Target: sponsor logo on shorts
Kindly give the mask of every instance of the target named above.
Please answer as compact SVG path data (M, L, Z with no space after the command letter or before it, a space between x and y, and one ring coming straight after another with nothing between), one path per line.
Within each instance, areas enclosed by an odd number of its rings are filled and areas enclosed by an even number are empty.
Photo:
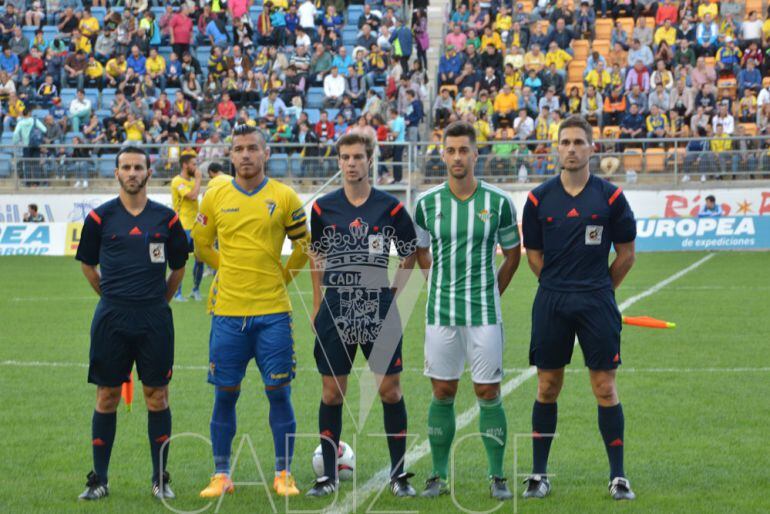
M290 374L287 372L283 373L279 373L275 374L271 373L270 376L271 379L278 380L288 378Z

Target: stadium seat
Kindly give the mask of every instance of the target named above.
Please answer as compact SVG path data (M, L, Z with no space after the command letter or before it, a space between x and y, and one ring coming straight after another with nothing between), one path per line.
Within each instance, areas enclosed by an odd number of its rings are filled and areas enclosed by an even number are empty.
M620 130L619 126L610 125L603 127L603 139L615 139L619 137Z
M708 67L715 67L716 60L715 57L706 56L705 59L705 65Z
M302 176L302 171L301 167L303 158L298 151L297 153L291 154L289 158L289 172L292 177L297 177Z
M573 58L577 60L583 61L588 57L589 53L589 46L588 41L584 40L574 40L572 48L573 48L574 54Z
M612 29L613 23L611 18L596 18L595 33L595 39L610 40L611 36Z
M314 124L318 122L320 118L320 113L319 109L315 108L307 108L303 110L307 115L310 123Z
M110 178L114 177L115 165L115 161L116 155L106 154L100 157L98 161L98 171L99 177L106 178Z
M642 157L641 150L637 149L626 149L623 153L623 166L625 171L633 170L639 172L642 170L643 161Z
M358 30L357 27L345 26L342 31L342 37L343 45L348 46L355 45ZM351 55L350 51L347 55Z
M758 129L756 124L754 123L740 123L740 124L744 129L746 137L747 136L756 136L758 133Z
M584 85L582 81L582 76L580 82L568 82L566 86L565 87L565 91L568 95L572 88L574 87L578 89L580 96L582 96L584 92Z
M520 2L522 5L522 12L528 14L532 12L534 6L532 0L523 0Z
M601 131L599 127L597 126L593 126L592 129L592 137L594 141L599 140L601 137Z
M653 32L654 32L656 25L655 17L645 17L646 23L646 27L647 27L653 30ZM638 24L638 19L637 22Z
M601 39L601 40L597 38L593 41L592 50L596 51L602 56L606 58L609 54L610 47L611 47L609 39Z
M103 22L107 11L105 7L93 6L91 10L92 15L99 21L100 27L103 26Z
M267 172L268 176L273 177L286 177L289 165L288 158L288 154L275 154L270 156L267 165Z
M666 152L663 148L651 147L646 149L645 154L645 172L661 172L665 171L666 157Z
M543 19L538 22L544 34L547 34L549 30L550 26L550 22L546 19Z
M584 73L586 66L585 62L579 62L576 60L574 60L569 63L568 68L568 82L582 82Z
M0 153L0 178L10 178L12 171L12 155L8 153Z
M49 111L46 109L34 109L32 112L32 116L37 119L42 121L48 114Z
M363 5L350 5L347 12L348 26L357 26L358 22L363 13Z
M634 19L631 17L622 17L616 20L620 22L623 29L626 33L628 37L628 41L631 42L632 40L632 36L635 25Z
M312 87L308 89L306 97L306 106L310 108L314 108L319 109L323 107L323 101L325 96L323 92L323 88L319 87Z

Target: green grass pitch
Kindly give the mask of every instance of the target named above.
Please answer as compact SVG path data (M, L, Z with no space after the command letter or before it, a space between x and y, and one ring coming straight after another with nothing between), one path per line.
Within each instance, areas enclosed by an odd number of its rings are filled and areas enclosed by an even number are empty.
M597 426L597 415L580 352L576 349L559 404L558 436L553 445L549 472L555 473L552 496L541 502L517 502L518 512L758 513L770 511L768 462L770 411L770 369L768 299L770 292L770 253L720 253L669 285L635 303L625 314L653 316L677 322L675 331L624 327L619 389L626 416L626 471L639 498L634 503L614 504L606 492L608 465ZM89 327L96 300L73 258L5 257L0 262L0 391L0 430L4 447L0 461L0 512L162 512L166 510L150 496L150 462L146 432L146 415L139 389L132 413L119 409L117 436L110 471L111 497L92 505L76 501L91 465L90 422L96 392L86 381ZM175 434L196 433L208 437L213 392L206 380L209 319L201 302L173 305L176 328L176 366L170 394ZM505 361L507 382L526 370L531 306L537 284L524 261L502 300L506 335ZM300 293L293 289L295 341L299 365L292 393L300 433L316 434L320 383L312 354L313 340ZM208 443L190 436L173 441L169 468L178 498L172 504L177 510L194 511L207 506L196 494L205 486L213 466ZM417 444L425 439L430 386L421 372L424 292L410 318L405 337L403 383L411 433L418 435ZM267 405L255 365L250 367L238 406L238 429L234 450L247 434L268 481L272 484L272 442L267 421ZM456 501L465 508L484 512L498 505L488 498L485 455L479 438L466 439L456 453ZM346 414L342 439L355 445L359 487L389 462L385 441L368 435L384 432L379 400L357 434ZM703 258L705 254L642 254L618 294L618 303L640 293ZM530 377L503 399L510 427L506 464L509 477L514 474L514 434L528 434L536 381ZM395 501L386 490L373 505L374 495L358 505L357 512L377 511L458 512L452 499ZM263 487L241 486L221 503L219 512L272 512ZM310 458L318 439L312 436L297 441L294 471L303 492L313 480ZM259 470L246 445L233 474L237 482L259 481ZM518 474L527 473L531 462L529 440L518 438ZM474 400L466 373L457 402L458 414L472 407ZM312 501L303 497L290 500L289 509L308 511L329 505L331 500ZM429 455L411 465L418 490L431 469ZM358 416L358 385L351 379L348 404ZM298 279L299 291L310 294L308 275ZM342 485L339 502L353 489L348 481ZM476 419L457 435L476 431ZM283 501L273 497L279 513L286 510ZM513 502L498 511L514 512ZM191 287L189 272L184 291Z

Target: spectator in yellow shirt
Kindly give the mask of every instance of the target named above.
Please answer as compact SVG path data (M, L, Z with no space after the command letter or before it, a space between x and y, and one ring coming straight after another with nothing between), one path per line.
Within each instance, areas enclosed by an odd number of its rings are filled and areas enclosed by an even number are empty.
M503 77L503 82L509 86L512 90L516 88L521 88L523 85L523 80L521 72L518 70L516 70L512 64L506 64Z
M126 121L123 126L126 136L126 142L142 143L144 136L145 126L142 120L137 120L133 113L129 112Z
M8 102L8 110L3 122L3 126L5 131L11 130L15 127L17 119L21 116L25 108L25 105L23 101L16 96L15 90L9 93Z
M697 15L699 19L703 20L706 14L710 14L712 20L717 18L719 13L719 7L718 0L712 0L709 2L704 2L700 4L697 11Z
M566 50L561 49L555 41L551 41L549 45L549 50L545 58L545 66L549 67L554 63L556 72L566 81L567 77L567 65L574 58L565 51Z
M93 44L97 36L100 28L98 19L91 14L90 8L84 7L78 27L82 35L89 39Z
M156 48L152 47L149 52L149 56L146 61L145 67L147 75L153 80L153 82L163 90L166 88L166 80L165 76L166 68L166 62L164 57L159 55Z
M494 111L493 120L494 127L500 127L500 123L504 120L508 120L508 126L512 127L513 121L518 105L518 97L513 93L509 84L505 83L503 86L502 91L496 95L493 106Z
M527 70L534 69L538 74L544 68L545 64L545 54L542 53L538 44L534 43L531 47L531 50L525 54L524 59L524 65Z
M672 47L675 45L677 37L677 29L671 25L671 19L666 19L663 25L658 28L655 32L653 41L655 46L656 47L660 45L661 41L666 41L667 44Z
M716 161L716 162L720 175L724 175L727 171L729 163L731 159L732 141L726 133L725 135L723 125L718 123L716 126L716 131L711 140L710 141L710 151L714 154L712 162Z
M102 64L96 60L95 56L91 54L88 59L88 62L85 73L86 78L85 83L86 87L95 87L102 91L104 84L104 68Z
M494 23L495 29L500 35L505 45L509 44L509 37L513 22L512 16L510 14L507 7L504 4L499 10Z
M74 52L81 50L86 54L90 54L92 50L92 46L91 41L78 30L73 30L72 34L71 43Z
M611 74L606 70L603 61L598 61L596 67L589 72L584 79L586 84L592 86L603 94L606 94L608 88L611 86L612 80Z
M489 147L487 144L491 133L491 129L489 123L485 119L481 118L477 119L475 115L470 113L465 116L465 121L471 124L475 130L478 150L480 154L484 154L489 153Z
M127 62L124 54L119 53L118 56L109 60L106 65L106 76L108 84L107 85L111 87L116 87L122 81L127 69Z
M476 105L476 100L474 94L473 88L469 87L465 87L463 90L463 96L455 102L455 111L461 116L465 116L466 114L473 113Z
M504 51L505 47L499 33L492 30L491 26L488 25L484 30L481 40L481 48L485 48L490 45L494 46L496 50L501 52Z

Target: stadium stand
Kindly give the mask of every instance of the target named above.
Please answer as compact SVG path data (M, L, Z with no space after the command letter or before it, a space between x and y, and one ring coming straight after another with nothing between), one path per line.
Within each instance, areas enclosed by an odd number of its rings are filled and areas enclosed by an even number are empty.
M83 159L79 175L96 176L107 174L108 160L124 142L145 144L152 149L157 175L168 176L175 174L181 148L191 143L200 153L203 147L226 142L234 123L257 124L272 145L280 144L269 166L277 176L296 168L291 157L331 158L335 139L355 126L376 128L378 139L399 142L418 141L427 100L425 51L427 47L425 16L414 16L398 3L388 0L355 3L341 0L234 0L224 3L196 0L168 3L144 0L74 0L10 0L0 7L0 37L4 46L0 59L0 96L4 152L15 153L18 170L27 178L53 170L60 176L72 170L50 164L64 157ZM302 172L313 176L325 167L302 164ZM4 154L0 161L0 176L12 173ZM58 150L45 145L71 143L76 136L77 144ZM222 158L224 153L202 151L204 157ZM396 124L389 115L390 107L397 108ZM409 90L415 93L413 102L406 94Z
M450 13L436 78L439 90L446 89L450 94L438 94L432 108L435 132L456 119L465 119L475 124L483 153L493 153L496 141L506 148L513 133L516 168L505 173L515 173L522 162L531 174L552 168L559 120L570 114L583 114L596 126L595 136L611 139L595 146L608 153L616 152L626 170L661 172L670 164L697 163L698 167L684 172L729 174L768 166L768 143L763 139L745 140L744 136L767 135L770 122L770 60L770 23L761 0L747 2L618 0L614 1L530 0L507 2L456 2ZM679 141L676 151L670 139L702 135L709 140L699 146ZM681 154L692 152L697 158L681 160Z

